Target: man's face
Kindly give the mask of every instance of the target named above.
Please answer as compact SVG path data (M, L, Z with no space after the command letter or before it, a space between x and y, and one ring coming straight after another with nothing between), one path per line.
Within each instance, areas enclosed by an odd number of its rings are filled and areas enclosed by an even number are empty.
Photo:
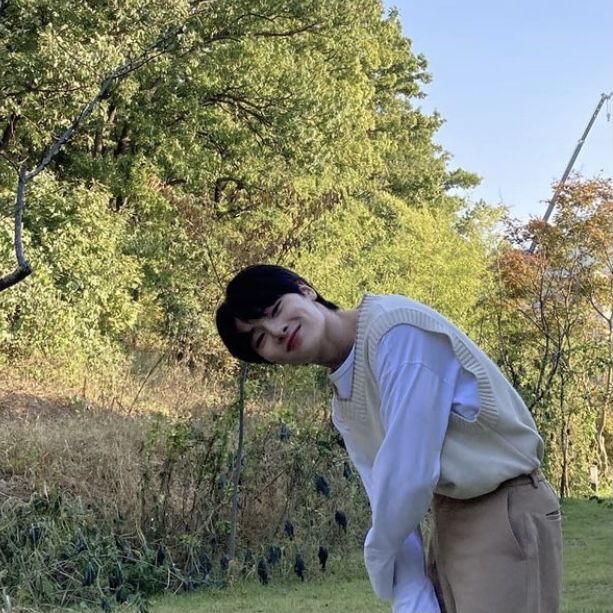
M301 364L318 363L325 338L326 307L316 302L316 292L306 284L300 284L301 293L290 293L282 295L277 301L268 307L263 317L246 321L236 319L237 331L250 333L252 346L257 354L272 363L281 364Z

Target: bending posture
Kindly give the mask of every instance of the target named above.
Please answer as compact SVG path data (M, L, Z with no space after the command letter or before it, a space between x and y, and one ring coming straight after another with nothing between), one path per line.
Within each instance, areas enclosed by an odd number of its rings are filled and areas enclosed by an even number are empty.
M558 612L562 569L559 501L539 470L544 444L523 401L494 363L468 337L436 311L405 297L366 295L356 310L342 310L319 295L313 287L291 270L269 265L256 265L243 270L228 284L225 301L217 310L217 328L230 353L246 362L282 364L318 364L328 368L333 390L333 420L362 479L370 502L373 520L364 545L365 564L374 590L379 597L392 601L394 611L408 613L550 613ZM419 525L430 507L434 518L431 544L426 565Z

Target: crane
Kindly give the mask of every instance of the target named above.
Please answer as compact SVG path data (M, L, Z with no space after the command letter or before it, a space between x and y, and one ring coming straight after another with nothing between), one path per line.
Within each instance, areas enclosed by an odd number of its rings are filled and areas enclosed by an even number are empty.
M610 100L613 96L613 91L607 94L603 93L600 98L592 115L581 137L578 142L572 155L556 188L552 197L549 202L547 209L543 217L544 221L548 221L555 206L558 197L561 192L564 185L589 133L605 101ZM529 253L534 253L536 246L536 241L533 241L529 249Z

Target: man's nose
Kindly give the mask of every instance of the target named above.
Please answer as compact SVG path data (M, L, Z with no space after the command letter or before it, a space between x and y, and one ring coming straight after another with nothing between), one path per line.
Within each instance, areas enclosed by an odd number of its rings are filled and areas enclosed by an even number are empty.
M268 322L268 329L270 333L274 336L279 338L283 338L287 336L289 330L289 326L285 323L281 322L270 321L272 322Z

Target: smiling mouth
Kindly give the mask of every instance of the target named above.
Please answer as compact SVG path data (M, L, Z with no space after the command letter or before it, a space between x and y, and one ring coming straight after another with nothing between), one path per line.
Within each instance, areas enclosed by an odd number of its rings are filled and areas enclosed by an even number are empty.
M289 338L286 347L288 352L292 351L295 347L297 343L297 334L300 327L301 326L297 326L296 328Z

